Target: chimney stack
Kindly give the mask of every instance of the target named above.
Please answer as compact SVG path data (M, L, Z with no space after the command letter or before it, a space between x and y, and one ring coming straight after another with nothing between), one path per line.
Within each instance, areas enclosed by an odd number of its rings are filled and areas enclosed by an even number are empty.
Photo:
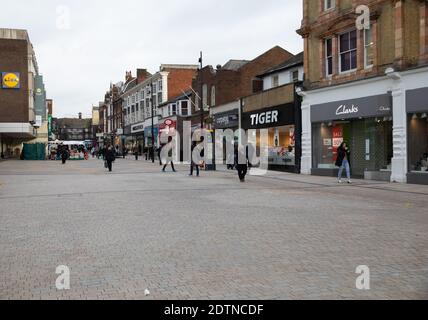
M151 76L151 74L146 70L148 69L137 69L137 84L143 82Z
M132 80L132 73L133 72L129 71L130 72L126 71L126 75L125 78L126 82L130 82L128 81Z

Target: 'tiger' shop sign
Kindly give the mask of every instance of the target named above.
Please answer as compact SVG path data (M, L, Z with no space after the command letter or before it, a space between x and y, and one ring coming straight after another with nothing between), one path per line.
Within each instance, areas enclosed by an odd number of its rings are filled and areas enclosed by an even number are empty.
M2 88L5 89L20 89L20 73L18 72L2 72Z

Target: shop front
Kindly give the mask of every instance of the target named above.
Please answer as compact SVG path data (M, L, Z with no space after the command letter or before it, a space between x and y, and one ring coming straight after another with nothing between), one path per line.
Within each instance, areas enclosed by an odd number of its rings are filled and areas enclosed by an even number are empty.
M377 95L312 105L310 112L312 127L312 175L337 176L339 170L335 165L338 147L344 142L348 145L351 151L350 163L353 177L371 180L390 181L392 170L393 146L393 118L392 95L388 93Z
M259 155L260 149L260 143L261 129L268 129L269 162L268 166L269 170L290 172L295 173L299 173L300 169L300 156L301 152L300 147L300 126L295 124L299 117L294 102L274 107L266 108L249 112L243 112L241 118L242 123L241 125L243 130L254 130L252 134L256 134L256 148Z
M131 139L128 139L127 145L128 151L133 152L135 152L135 147L137 147L140 155L142 154L145 147L145 137L144 133L145 127L144 123L136 123L138 124L131 125Z
M233 110L226 112L218 113L213 115L213 125L215 130L231 130L235 133L239 128L239 109L235 109L237 110ZM224 138L223 143L223 153L224 157L223 160L226 161L227 155L227 145L226 138ZM235 143L238 143L238 138L239 137L235 136Z
M428 87L406 91L406 107L408 126L408 170L407 181L408 183L428 185L428 107L428 103L427 99L428 95Z
M153 146L153 144L156 148L160 146L158 136L159 138L159 129L156 125L152 131L152 127L150 126L151 127L146 127L144 130L145 144L146 148L152 148ZM154 133L154 139L151 137L153 137L152 133Z

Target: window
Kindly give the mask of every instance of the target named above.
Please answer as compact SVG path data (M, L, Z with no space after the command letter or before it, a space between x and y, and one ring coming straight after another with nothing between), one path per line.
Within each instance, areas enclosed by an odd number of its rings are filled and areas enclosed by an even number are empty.
M213 86L211 88L211 106L215 106L216 104L216 88L217 87Z
M295 71L291 71L290 76L291 74L291 82L298 82L299 80L299 71L297 70L293 70Z
M324 11L326 11L334 8L335 6L335 0L324 0Z
M194 95L195 101L195 107L196 111L199 111L200 109L200 100L199 93L197 96L196 94Z
M333 39L330 38L325 40L325 44L326 60L326 65L325 63L326 69L326 76L330 76L333 75L333 50L332 45Z
M153 95L156 95L157 91L157 86L155 82L153 85Z
M136 106L136 112L140 111L139 110L139 103L137 103Z
M203 101L203 108L205 111L208 107L208 88L207 84L204 84L203 87L202 99Z
M356 30L354 30L343 34L339 36L339 43L340 47L339 50L340 56L339 60L340 64L340 72L347 72L355 70L357 67L357 34Z
M176 104L172 104L171 106L170 104L170 110L169 112L170 116L178 115L177 114L177 106Z
M158 104L162 104L163 100L163 96L162 92L159 92L158 95Z
M161 79L160 81L159 79L158 84L159 91L162 91L163 89L163 83Z
M374 60L374 52L373 47L374 45L372 35L372 29L365 29L364 32L364 58L365 68L369 68L373 66Z
M184 116L188 116L189 114L188 101L182 101L181 104L181 115Z
M274 88L279 86L279 76L277 75L273 76L272 77L272 87Z

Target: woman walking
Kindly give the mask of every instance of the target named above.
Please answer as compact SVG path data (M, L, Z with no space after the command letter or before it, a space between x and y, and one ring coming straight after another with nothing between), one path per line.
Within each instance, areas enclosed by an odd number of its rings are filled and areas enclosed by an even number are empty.
M337 150L338 154L336 162L336 166L339 167L338 182L342 184L342 179L343 171L345 168L349 185L350 184L352 183L351 179L350 160L350 150L345 142L343 142Z

